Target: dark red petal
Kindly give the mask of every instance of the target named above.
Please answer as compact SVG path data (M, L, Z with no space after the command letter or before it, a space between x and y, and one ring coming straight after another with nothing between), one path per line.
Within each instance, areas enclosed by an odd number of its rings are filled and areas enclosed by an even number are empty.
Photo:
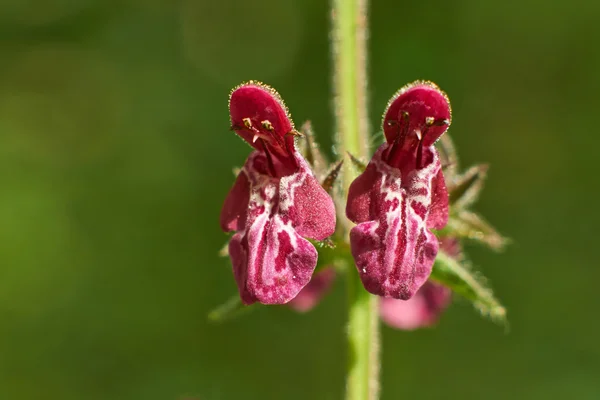
M421 288L410 300L402 300L387 298L381 300L380 305L380 314L383 321L390 326L396 328L404 330L412 330L433 325L437 322L441 314L451 302L451 290L441 285L428 281Z
M232 262L232 266L234 277L238 286L240 297L244 304L249 305L256 302L256 297L251 293L249 291L246 285L247 277L248 246L247 239L243 232L237 232L231 239L228 247L230 258Z
M427 227L431 229L441 229L445 227L448 221L449 215L449 198L442 169L440 169L432 182L432 198L427 223Z
M315 307L326 293L330 290L335 278L335 271L333 267L325 267L325 268L314 274L310 281L298 294L295 298L288 303L290 307L299 312L306 312Z
M263 152L253 152L246 162L242 171L248 178L250 191L246 223L233 237L229 246L233 267L241 298L247 304L257 301L266 304L283 304L293 299L310 280L317 261L317 253L313 245L301 236L311 236L317 239L324 239L335 231L335 215L333 201L318 184L308 166L299 154L295 154L300 167L298 172L281 178L276 178L264 173L263 167L266 156ZM309 210L309 202L314 210Z
M273 88L259 82L251 81L234 88L230 95L229 108L232 127L234 127L236 133L252 146L259 150L263 150L260 140L253 140L257 133L280 154L284 154L289 151L293 151L294 145L293 135L289 134L294 130L293 123L289 115L287 108L280 96ZM249 118L253 129L247 129L243 119ZM262 121L268 121L273 129L265 129Z
M392 221L392 227L386 226L381 227L372 222L361 223L352 229L350 235L352 254L365 289L371 293L381 296L405 300L410 299L425 282L429 277L438 249L438 239L422 225L411 222L411 216L404 213ZM402 220L408 221L407 228L403 230Z
M305 285L309 282L317 262L317 252L312 244L298 235L291 227L283 222L280 217L276 216L269 218L266 213L258 217L248 229L245 236L240 241L240 245L244 250L245 257L235 261L232 254L232 261L241 271L245 271L245 282L238 281L238 286L242 299L246 302L244 293L247 292L252 299L264 304L285 304L296 296ZM244 277L244 273L240 272L239 276Z
M290 207L281 207L286 210L281 213L289 215L298 234L304 237L316 240L322 240L330 236L335 232L336 222L336 216L334 203L331 197L322 187L312 173L307 163L303 159L299 159L300 169L298 173L289 177L282 178L280 187L282 200L287 199L290 203Z
M417 142L419 137L414 133L418 130L420 134L424 134L423 141L424 148L430 146L447 130L448 125L426 127L426 118L431 117L437 121L447 120L449 125L451 118L451 111L449 101L446 95L434 83L423 81L416 81L400 89L389 101L383 119L383 129L388 143L394 142L404 127L403 112L408 113L409 128L407 129L408 139ZM428 132L424 135L426 128Z
M363 173L356 178L349 187L348 196L346 207L346 214L349 219L356 223L364 222L372 219L371 206L372 203L378 204L380 201L380 192L373 189L381 184L381 175L373 164L369 164Z
M234 184L227 196L221 211L220 222L222 230L226 232L233 231L238 231L244 229L246 221L248 206L250 195L250 187L248 179L245 173L242 170L238 175Z
M358 202L357 211L351 205L349 215L361 217L361 222L351 230L350 237L352 254L364 285L369 292L386 297L392 297L406 300L413 296L429 276L438 250L438 239L426 228L432 196L432 181L441 167L436 152L430 163L421 169L413 170L403 182L401 171L388 165L381 157L389 145L383 144L376 152L365 172L371 169L370 175L360 184L361 192L367 193L370 200L367 214L362 202Z

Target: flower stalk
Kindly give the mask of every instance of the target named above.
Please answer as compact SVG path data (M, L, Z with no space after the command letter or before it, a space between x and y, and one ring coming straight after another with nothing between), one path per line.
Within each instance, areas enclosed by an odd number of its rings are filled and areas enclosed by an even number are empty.
M335 113L337 129L337 151L341 156L350 153L362 159L368 159L367 75L366 70L367 8L367 0L332 0L332 17L333 29L332 36L333 46L335 106ZM378 299L365 290L358 275L353 270L347 274L348 294L348 311L349 315L347 331L348 355L348 363L346 393L346 400L373 400L378 397L379 385L379 338ZM346 164L343 175L343 199L347 198L348 189L357 174L350 162ZM341 215L344 236L347 238L353 223Z

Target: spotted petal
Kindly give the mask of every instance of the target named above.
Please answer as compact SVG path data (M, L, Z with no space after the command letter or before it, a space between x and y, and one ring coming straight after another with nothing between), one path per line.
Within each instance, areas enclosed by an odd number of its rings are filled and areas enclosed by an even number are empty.
M229 253L232 260L234 274L242 300L246 305L257 301L266 304L283 304L293 299L310 280L317 262L317 251L305 237L321 240L333 234L335 227L335 213L333 201L321 187L304 160L296 153L299 169L296 173L280 178L264 173L263 167L266 156L261 152L252 152L241 172L249 183L249 199L238 198L241 203L247 202L248 206L245 226L232 237L229 247ZM242 191L234 186L234 190Z
M381 319L387 324L392 327L403 330L412 330L431 326L436 323L443 312L451 302L451 290L442 285L429 281L422 286L413 298L405 301L396 299L388 298L382 299L380 303L380 311Z
M407 174L404 183L400 170L389 165L381 158L389 144L384 143L375 154L364 173L350 186L347 207L347 214L350 219L359 224L351 230L350 237L352 254L364 286L369 292L382 296L405 300L411 298L429 277L438 249L438 240L428 229L428 219L432 198L432 183L441 168L436 151L432 149L427 157L431 161L420 169L416 169Z
M311 280L288 305L293 309L299 312L305 312L309 311L315 307L326 293L330 290L332 285L334 282L336 274L333 267L328 266L314 274Z

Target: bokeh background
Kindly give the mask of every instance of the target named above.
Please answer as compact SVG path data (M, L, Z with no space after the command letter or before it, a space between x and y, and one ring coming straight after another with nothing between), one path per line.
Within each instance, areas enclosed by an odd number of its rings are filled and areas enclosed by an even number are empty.
M241 165L250 149L228 129L227 99L230 88L246 79L260 79L276 87L284 97L297 124L311 118L321 142L329 149L333 130L328 32L329 18L327 1L75 0L1 0L0 5L0 399L46 400L271 399L341 399L344 390L344 281L338 281L331 295L310 314L300 316L284 307L263 309L221 325L209 324L206 313L236 292L228 261L216 255L226 240L217 223L221 204L233 180L232 168ZM455 114L451 132L465 166L477 162L491 163L488 182L477 209L514 241L503 255L469 245L469 255L489 278L509 310L510 333L480 317L467 303L457 301L443 317L437 329L410 333L383 328L383 399L600 399L600 379L598 227L600 223L598 148L600 65L600 3L591 0L502 2L473 0L412 2L373 0L371 10L370 83L372 124L375 130L388 97L403 84L416 79L432 79L449 93Z

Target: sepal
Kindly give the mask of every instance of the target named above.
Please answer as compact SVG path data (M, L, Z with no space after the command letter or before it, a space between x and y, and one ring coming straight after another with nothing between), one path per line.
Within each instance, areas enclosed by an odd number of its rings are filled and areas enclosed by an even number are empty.
M248 305L244 305L241 300L240 296L236 294L232 296L224 303L218 306L209 312L208 317L209 321L217 323L221 323L238 317L250 311L252 311L260 307L258 304Z
M453 208L458 209L464 209L474 204L477 200L482 189L487 175L488 165L480 164L470 168L464 173L452 179L448 179L447 186L450 194L449 201Z
M463 210L452 216L449 220L448 224L441 233L446 234L459 238L463 238L484 244L495 251L502 251L510 243L510 239L506 238L496 231L494 227L492 226L478 214L469 211Z
M348 155L352 163L357 169L360 173L362 173L366 170L367 166L367 164L360 160L350 152L347 152Z
M431 274L430 279L442 284L469 301L485 316L489 316L492 320L506 326L506 310L495 297L490 287L487 285L486 280L481 274L474 272L466 261L457 261L443 251L439 251Z
M320 149L320 147L315 138L315 134L312 125L311 121L306 121L302 126L300 130L304 137L303 140L298 140L298 149L315 173L316 177L322 177L326 172L327 165L326 160Z
M345 160L341 159L330 168L330 170L322 181L321 185L325 191L331 195L332 193L338 178L339 178L341 169Z

